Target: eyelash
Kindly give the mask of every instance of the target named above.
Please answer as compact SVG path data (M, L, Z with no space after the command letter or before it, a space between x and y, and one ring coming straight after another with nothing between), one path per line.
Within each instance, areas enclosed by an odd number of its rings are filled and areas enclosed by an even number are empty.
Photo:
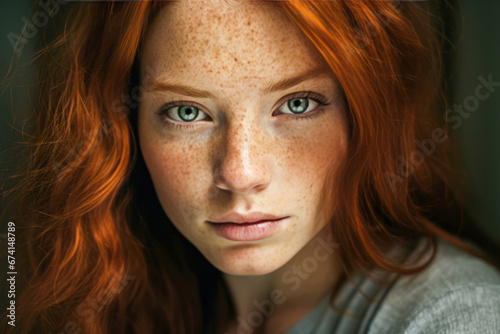
M288 95L281 99L278 103L280 107L286 103L290 100L300 98L304 98L312 100L319 104L315 109L304 114L298 114L294 115L288 114L282 114L286 119L293 120L309 120L318 116L325 111L322 107L326 106L330 104L327 99L327 98L320 94L309 91L302 91L304 92L299 92Z
M325 110L321 107L329 105L327 98L320 94L309 91L304 91L291 94L284 97L279 101L279 108L278 109L290 100L300 98L307 98L319 104L315 109L304 114L298 114L294 115L282 113L278 115L285 115L285 119L294 121L295 120L310 120L322 114ZM165 121L170 126L179 130L189 130L197 127L196 122L185 122L181 123L176 121L171 121L168 117L166 112L171 108L182 106L188 106L195 107L202 112L200 106L195 103L187 101L180 101L166 104L157 112ZM276 111L272 113L274 115Z
M160 115L167 125L179 130L184 130L188 129L188 130L196 128L196 122L183 122L185 123L175 122L170 120L167 115L167 111L172 108L182 106L186 106L195 107L201 111L200 106L195 103L187 101L180 101L178 102L174 102L168 103L161 108L157 113Z

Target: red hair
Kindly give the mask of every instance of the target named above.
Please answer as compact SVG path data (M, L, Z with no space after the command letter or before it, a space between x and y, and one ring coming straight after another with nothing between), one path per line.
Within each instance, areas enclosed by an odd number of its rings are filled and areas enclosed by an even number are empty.
M36 128L27 147L26 168L13 191L12 206L17 227L18 258L20 294L16 304L16 328L23 333L82 329L83 333L167 332L184 333L222 332L235 314L228 292L219 272L170 223L154 195L151 180L136 144L136 108L140 98L126 95L138 85L137 56L149 23L160 6L147 1L130 2L72 3L66 29L37 55L41 59L36 108ZM346 277L354 269L380 268L403 275L414 275L425 269L435 254L437 237L441 237L492 264L498 265L488 256L458 238L488 241L462 210L464 186L457 181L463 178L454 168L451 141L441 139L452 136L440 114L444 109L439 41L433 30L426 2L358 1L293 1L274 3L282 8L319 50L339 80L349 109L350 135L347 155L338 175L327 178L324 200L333 237L342 245L337 251ZM388 258L385 253L393 245L412 242L421 237L426 238L433 249L432 257L420 267L409 267ZM421 145L431 145L436 129L441 129L439 143L434 140L433 153L415 162ZM4 315L0 329L7 334L11 329ZM499 249L492 242L490 251Z

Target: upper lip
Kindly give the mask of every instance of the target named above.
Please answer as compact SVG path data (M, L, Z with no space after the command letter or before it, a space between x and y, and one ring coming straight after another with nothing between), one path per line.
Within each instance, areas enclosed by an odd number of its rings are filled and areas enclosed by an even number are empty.
M236 212L230 212L221 216L217 219L208 221L214 223L235 223L239 224L248 223L253 223L261 221L266 221L277 220L282 219L287 217L285 216L279 217L274 215L265 213L257 212L252 212L243 214Z

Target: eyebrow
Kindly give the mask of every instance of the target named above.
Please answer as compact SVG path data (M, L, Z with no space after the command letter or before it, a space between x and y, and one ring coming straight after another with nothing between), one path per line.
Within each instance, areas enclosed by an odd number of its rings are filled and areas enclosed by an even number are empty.
M266 86L262 91L263 94L267 94L288 89L302 82L318 76L324 76L328 74L331 68L323 66L313 69L290 78L287 78ZM147 91L169 91L187 96L202 98L208 98L215 99L215 96L211 93L207 91L194 88L189 86L178 84L172 84L154 81Z
M331 71L329 67L326 66L322 66L290 78L284 79L268 86L261 91L266 94L287 89L292 87L302 82L318 76L325 76Z
M151 87L147 90L148 92L153 91L169 91L177 93L188 96L202 98L210 98L215 99L215 96L211 93L207 91L194 88L189 86L181 85L176 85L159 82L154 81L151 85Z

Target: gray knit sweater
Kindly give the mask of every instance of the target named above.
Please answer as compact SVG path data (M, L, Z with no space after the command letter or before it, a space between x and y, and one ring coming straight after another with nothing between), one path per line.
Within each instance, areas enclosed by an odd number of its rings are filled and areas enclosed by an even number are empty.
M386 334L399 333L411 334L420 333L430 333L469 334L473 333L500 334L500 272L492 266L447 242L439 237L436 257L428 267L417 275L400 277L391 285L380 285L366 276L355 274L354 280L362 291L375 300L371 303L357 291L352 283L348 280L334 301L334 305L357 316L342 315L329 306L329 294L315 308L284 334L314 334L349 333ZM420 264L429 258L425 255ZM422 247L422 243L417 247Z

